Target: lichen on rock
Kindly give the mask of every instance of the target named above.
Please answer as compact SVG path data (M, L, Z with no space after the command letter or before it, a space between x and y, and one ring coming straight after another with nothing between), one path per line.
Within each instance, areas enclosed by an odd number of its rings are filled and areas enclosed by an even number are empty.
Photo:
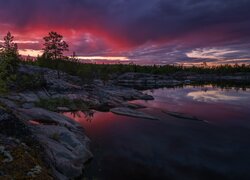
M1 161L4 163L8 163L13 161L13 158L10 152L6 150L4 146L0 146L0 154L5 158Z

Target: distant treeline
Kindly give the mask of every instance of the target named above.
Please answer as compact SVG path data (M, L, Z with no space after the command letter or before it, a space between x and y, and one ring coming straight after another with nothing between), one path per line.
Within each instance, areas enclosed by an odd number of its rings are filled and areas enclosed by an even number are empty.
M246 74L250 73L250 65L228 65L214 66L210 67L205 64L202 66L194 66L190 67L173 65L162 65L164 66L155 65L151 66L131 64L98 64L84 63L76 58L74 52L71 58L64 56L64 52L69 50L68 44L63 40L63 36L53 31L48 34L49 35L44 37L44 47L42 56L32 59L30 57L25 59L18 54L18 47L14 40L14 36L9 32L4 37L3 43L0 43L0 93L7 93L12 90L21 90L35 88L39 88L45 84L44 79L42 74L36 74L32 76L25 74L23 74L18 71L20 63L34 65L42 67L45 67L57 70L58 78L60 78L61 71L73 75L78 76L86 82L90 82L94 79L100 79L104 82L112 78L116 78L118 75L129 72L142 73L146 73L158 75L173 75L182 77L183 76L192 74L205 74L228 75L239 73Z
M25 64L37 65L41 67L45 67L62 71L70 74L79 76L84 79L92 79L96 78L105 79L109 78L113 75L117 75L122 74L127 72L146 73L161 75L170 75L180 73L180 75L185 73L192 74L190 73L201 74L207 74L228 75L238 73L246 74L244 73L250 73L250 65L231 65L209 66L193 66L189 67L185 66L169 65L153 65L151 66L147 65L125 64L100 64L84 63L74 58L58 59L50 59L43 57L39 57L34 61L26 61Z
M14 35L13 37L9 31L5 37L2 46L0 43L0 86L5 88L3 89L8 89L13 83L17 81L17 72L20 61L22 63L36 65L41 67L45 67L57 70L58 74L58 78L60 78L60 70L69 74L78 76L85 80L91 80L97 78L104 80L104 81L113 77L116 75L122 74L127 72L146 73L161 75L179 75L177 74L183 75L192 73L201 74L212 74L223 75L239 73L250 73L250 65L228 65L214 66L210 67L205 64L205 62L203 66L194 66L190 67L178 65L165 65L161 66L157 65L149 66L145 65L127 64L98 64L84 63L76 58L74 52L72 58L64 56L64 53L69 50L69 45L63 40L63 36L53 31L43 38L44 42L43 46L43 55L34 59L26 58L26 61L21 61L21 57L18 52L18 47L14 40Z

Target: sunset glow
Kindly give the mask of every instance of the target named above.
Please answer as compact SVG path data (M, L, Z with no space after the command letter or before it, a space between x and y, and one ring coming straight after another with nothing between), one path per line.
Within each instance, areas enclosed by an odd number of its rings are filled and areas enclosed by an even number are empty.
M72 180L76 179L121 180L133 179L152 180L193 180L220 179L250 180L250 67L250 0L0 0L0 180L5 179Z
M40 57L43 53L43 51L41 50L25 49L21 49L20 51L19 49L19 54L23 56L27 56L36 57L39 55Z
M43 38L49 31L56 31L64 36L69 45L69 52L65 55L70 56L74 52L81 55L80 59L88 60L92 60L125 61L130 60L139 64L175 64L180 62L195 63L201 62L214 63L225 63L220 60L230 61L234 60L240 63L249 63L250 55L250 27L249 23L250 15L249 11L250 5L249 1L240 0L238 1L231 1L226 4L221 0L212 1L206 0L201 2L190 0L178 2L174 1L146 1L142 0L134 1L99 1L95 0L91 1L82 0L70 1L47 0L41 1L33 1L29 0L25 1L12 0L12 1L0 1L0 42L3 42L4 35L9 31L15 36L15 42L18 43L21 55L25 55L35 56L40 55L43 47Z
M37 44L40 42L38 41L24 40L18 40L13 42L16 42L14 43L21 44ZM1 40L0 39L0 43L3 43L5 41Z
M130 60L126 57L115 57L101 56L77 56L77 59L84 60L101 60L116 61L128 61Z

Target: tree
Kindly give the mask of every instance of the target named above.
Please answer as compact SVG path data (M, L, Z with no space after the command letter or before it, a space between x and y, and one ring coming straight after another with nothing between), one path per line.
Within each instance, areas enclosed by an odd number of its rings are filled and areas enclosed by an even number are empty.
M63 53L64 51L68 51L68 44L64 41L63 40L63 36L57 33L52 31L53 32L49 32L49 35L43 38L45 42L44 45L44 53L45 57L53 59L59 59L63 58Z
M60 64L59 60L64 58L63 53L66 51L68 51L68 44L64 41L63 40L63 36L57 33L52 31L53 32L49 32L49 35L43 38L45 42L44 45L44 52L43 56L46 60L47 59L57 60L56 64L57 74L58 78L60 78L60 73L59 68Z
M19 65L19 60L18 47L16 43L14 43L14 35L13 37L9 31L6 36L4 38L4 42L1 48L0 53L0 91L7 91L8 88L10 84L16 80L16 76Z
M17 59L19 58L18 51L18 47L16 43L14 43L14 36L12 36L12 35L9 31L5 37L4 36L4 41L0 52L1 54L1 56L7 56L16 57Z

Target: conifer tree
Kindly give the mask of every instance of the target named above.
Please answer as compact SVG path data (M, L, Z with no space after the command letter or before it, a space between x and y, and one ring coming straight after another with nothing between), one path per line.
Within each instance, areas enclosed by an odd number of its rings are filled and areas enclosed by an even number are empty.
M58 78L60 78L60 73L59 69L60 65L60 59L61 61L64 57L66 59L63 55L63 54L66 50L67 52L69 47L68 44L64 41L63 40L63 36L57 33L52 31L53 32L49 32L49 35L43 38L44 40L45 41L43 50L44 50L43 58L48 59L56 60L56 64L57 74Z
M49 35L43 38L45 42L44 45L44 53L45 57L55 59L59 59L63 57L63 53L64 51L68 51L68 44L64 41L63 40L63 36L57 33L52 31L53 32L49 32Z
M14 43L14 35L13 37L9 31L6 36L4 38L4 42L0 50L0 91L2 92L7 91L11 83L12 83L16 80L16 76L19 64L18 46L16 45L18 44Z

